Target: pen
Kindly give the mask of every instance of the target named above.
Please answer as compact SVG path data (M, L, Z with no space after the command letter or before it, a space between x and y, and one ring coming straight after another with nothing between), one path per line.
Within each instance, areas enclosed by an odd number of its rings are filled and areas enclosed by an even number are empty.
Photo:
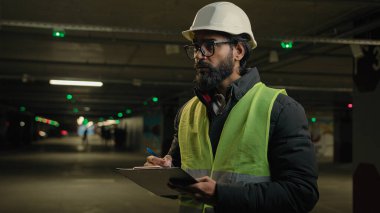
M148 153L156 157L158 157L158 156L153 150L148 147L147 146L146 150Z

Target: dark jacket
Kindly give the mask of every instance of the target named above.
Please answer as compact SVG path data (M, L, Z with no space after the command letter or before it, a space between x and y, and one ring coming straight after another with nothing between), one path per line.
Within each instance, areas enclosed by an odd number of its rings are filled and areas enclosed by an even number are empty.
M224 184L218 183L216 189L217 203L215 207L215 212L275 212L288 213L309 212L315 205L319 197L317 182L318 177L314 150L308 130L308 124L303 107L293 99L286 95L280 94L275 100L271 114L268 150L268 158L271 174L271 182L256 183L241 185ZM214 153L215 153L222 129L226 119L229 113L234 106L254 84L260 81L259 73L256 68L252 68L244 75L232 84L228 93L230 96L223 112L217 115L211 107L211 103L215 94L203 94L196 90L195 92L198 97L206 107L210 123L210 127L209 134ZM177 115L175 121L175 133L171 148L168 154L173 157L173 164L180 167L180 153L177 135L181 109Z

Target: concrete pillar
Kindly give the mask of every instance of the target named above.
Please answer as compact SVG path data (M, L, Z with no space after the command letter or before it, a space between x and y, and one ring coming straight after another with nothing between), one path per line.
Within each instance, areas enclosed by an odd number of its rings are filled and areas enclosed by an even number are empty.
M344 109L338 107L338 109L334 111L334 162L339 163L348 163L352 162L352 109L348 108Z
M379 194L380 190L380 178L379 174L380 168L380 86L378 82L380 78L380 46L361 47L364 54L363 58L357 60L357 69L354 73L354 79L355 83L354 87L353 104L353 164L354 168L353 181L353 205L354 213L376 213L380 212L380 198ZM361 75L360 80L355 80L355 75L359 75L362 71L366 74ZM372 84L376 81L377 85Z

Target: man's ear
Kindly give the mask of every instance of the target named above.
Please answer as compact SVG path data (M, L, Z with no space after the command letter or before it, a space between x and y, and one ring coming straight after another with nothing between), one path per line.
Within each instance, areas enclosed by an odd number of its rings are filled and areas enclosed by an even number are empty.
M245 54L245 50L243 44L240 42L238 42L235 47L234 54L235 52L234 59L234 60L239 61L243 58Z

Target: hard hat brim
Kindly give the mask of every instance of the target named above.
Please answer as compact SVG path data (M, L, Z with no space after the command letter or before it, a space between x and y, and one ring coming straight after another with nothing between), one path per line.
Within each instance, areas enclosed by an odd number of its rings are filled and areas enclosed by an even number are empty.
M204 30L219 31L221 30L215 29L210 29L210 27L206 27L208 28L201 28L191 29L184 31L182 31L182 36L183 34L184 38L192 42L194 38L195 34L195 31ZM251 47L251 49L255 49L257 46L257 44L255 40L252 36L253 35L249 35L251 39L250 38L249 44ZM239 33L233 34L229 32L225 32L234 35L238 35L242 33Z

